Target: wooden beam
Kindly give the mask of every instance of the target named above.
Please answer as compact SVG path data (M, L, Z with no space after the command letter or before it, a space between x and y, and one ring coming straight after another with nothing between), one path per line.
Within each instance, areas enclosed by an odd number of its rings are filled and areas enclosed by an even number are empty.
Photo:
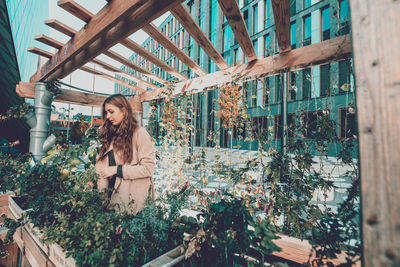
M144 57L155 64L160 66L168 72L175 74L174 76L178 76L182 79L187 81L187 78L171 67L167 64L163 62L139 45L135 43L128 38L124 39L126 40L121 40L121 44L135 51L139 51L143 57ZM163 80L150 72L134 64L130 61L115 53L116 52L108 51L104 53L110 57L126 65L126 63L133 69L148 76L153 76L155 80L166 85L167 81ZM69 9L74 16L79 13L74 11L78 10L85 13L85 17L81 17L77 16L79 19L84 20L84 18L88 18L90 20L94 15L87 10L75 3L74 9Z
M143 30L151 37L162 45L173 54L186 65L190 68L196 73L200 76L202 76L206 74L206 72L191 58L187 55L174 43L160 30L154 25L151 22L150 24L143 26Z
M189 12L186 7L182 4L175 6L176 8L169 10L185 29L195 40L203 49L207 54L216 64L221 70L225 69L229 67L222 56L207 37L202 30L195 20L194 20Z
M50 59L51 58L55 55L51 53L42 49L35 47L31 47L27 49L27 51Z
M251 40L243 18L239 8L236 0L218 0L220 6L231 27L234 34L244 54L249 62L257 59L253 44Z
M132 75L113 66L97 59L94 59L90 62L92 62L99 65L108 70L111 71L118 73L128 79L132 79L136 82L144 85L150 88L154 89L158 88L157 86L146 81L140 79ZM40 35L37 39L35 36L35 39L42 42L59 49L59 47L63 47L64 44L56 40L51 38L44 35ZM45 55L48 57L54 55L49 53ZM33 52L39 52L43 53L47 51L30 51ZM112 77L112 80L116 79L116 78L109 75L108 76ZM109 79L111 78L106 78ZM119 83L121 82L116 82Z
M52 38L42 34L43 35L38 35L33 38L38 41L48 45L52 47L57 49L61 49L62 48L64 44Z
M57 20L53 19L49 20L47 20L46 19L45 24L54 29L58 31L67 35L68 36L73 37L77 32L77 31L64 24Z
M146 92L147 90L123 81L117 78L105 73L86 66L81 66L80 69L93 74L102 76L102 77L115 82L122 85L139 92ZM44 56L50 58L54 56L55 55L51 53L34 47L35 48L29 48L28 51L36 54ZM157 89L158 87L150 83L144 81L135 77L135 82L141 83L146 86L149 86L150 88ZM93 62L97 62L100 65L106 65L109 69L112 68L119 70L118 69L101 61L94 59Z
M226 84L231 82L234 76L240 77L239 82L255 79L260 77L273 75L277 73L291 71L321 64L331 61L338 61L350 57L351 51L350 36L346 35L304 47L292 50L285 54L280 54L233 67L225 70L212 73L202 77L198 77L185 82L175 83L175 89L173 94L178 94L182 92L196 92L215 87L216 86ZM165 89L159 88L160 89L145 93L141 96L142 101L148 101L153 99L160 98L160 93Z
M113 51L109 50L110 51L105 51L104 54L105 55L121 63L126 66L131 68L147 76L152 79L161 83L165 85L169 83L168 82L143 68L137 65L131 61L122 56L117 53Z
M369 267L376 266L400 266L400 160L400 61L400 2L389 0L376 1L370 0L353 0L349 2L350 6L356 89L357 115L359 138L362 213L363 255L364 259L363 266Z
M137 30L144 24L150 22L183 0L166 0L162 1L152 0L133 0L129 1L123 0L113 0L92 18L86 25L86 26L77 33L72 38L58 53L37 72L31 77L30 81L33 82L49 80L61 79L111 47Z
M72 0L61 0L56 4L62 8L70 13L75 16L87 23L88 23L93 16L93 14L89 11L74 1Z
M54 101L56 102L76 104L82 105L93 106L101 106L106 98L106 96L94 94L90 94L68 89L63 88L61 94L56 97ZM16 91L19 96L26 98L35 98L35 84L33 83L20 82L16 87Z
M123 76L128 79L131 79L136 82L144 85L147 87L154 89L158 88L159 87L155 85L144 80L140 79L137 77L113 66L105 62L101 61L97 59L93 59L91 62L96 64L107 70L117 73L122 76Z
M276 35L278 40L279 52L284 53L291 50L290 39L290 0L272 0L271 2L275 24L276 30Z
M172 75L182 80L187 80L187 77L182 74L174 68L165 63L157 57L135 42L128 38L126 38L120 42L121 44L135 52L144 58L145 58L156 65L160 67Z
M98 75L104 78L115 82L126 87L134 90L140 92L144 92L148 91L144 89L121 80L117 78L103 72L87 66L81 66L80 69L87 72L97 75Z

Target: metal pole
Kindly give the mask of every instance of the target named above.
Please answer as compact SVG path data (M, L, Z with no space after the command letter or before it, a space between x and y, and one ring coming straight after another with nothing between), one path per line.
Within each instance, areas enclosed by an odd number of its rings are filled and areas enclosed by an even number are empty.
M281 90L282 94L281 99L281 123L282 127L281 138L281 149L282 153L286 153L287 137L287 93L289 86L289 74L290 73L286 72L284 74L280 74L280 78L282 83Z
M94 95L95 83L95 74L93 74L92 85L92 91ZM91 118L90 127L94 126L93 125L93 106L91 106ZM96 66L94 63L94 68L95 70Z

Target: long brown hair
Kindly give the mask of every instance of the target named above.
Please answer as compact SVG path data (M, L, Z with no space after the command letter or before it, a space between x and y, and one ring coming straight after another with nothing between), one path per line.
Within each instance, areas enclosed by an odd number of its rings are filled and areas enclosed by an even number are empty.
M100 130L99 136L102 146L100 150L99 157L101 159L107 154L105 154L110 145L113 141L113 146L114 152L118 152L121 156L125 164L126 163L131 162L133 157L132 144L132 139L133 133L138 126L138 121L134 118L131 106L127 100L123 95L119 94L115 94L108 97L104 102L102 106L102 116L103 124ZM115 126L108 120L107 121L105 106L106 104L110 104L115 106L120 109L126 115L120 124Z

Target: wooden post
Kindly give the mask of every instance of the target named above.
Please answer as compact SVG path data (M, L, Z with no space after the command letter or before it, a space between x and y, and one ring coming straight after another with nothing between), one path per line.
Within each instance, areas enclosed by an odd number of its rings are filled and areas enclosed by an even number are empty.
M358 115L360 162L362 210L363 254L364 266L400 266L400 133L400 121L398 117L400 112L400 1L396 0L350 0L350 5L355 76L356 82L356 95Z

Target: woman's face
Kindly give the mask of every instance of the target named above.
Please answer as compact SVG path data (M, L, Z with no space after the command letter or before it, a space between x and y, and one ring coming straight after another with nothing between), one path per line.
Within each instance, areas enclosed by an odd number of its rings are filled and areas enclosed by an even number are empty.
M125 113L119 108L114 105L107 103L106 105L105 103L106 119L108 120L115 126L120 124L124 118L125 117Z

